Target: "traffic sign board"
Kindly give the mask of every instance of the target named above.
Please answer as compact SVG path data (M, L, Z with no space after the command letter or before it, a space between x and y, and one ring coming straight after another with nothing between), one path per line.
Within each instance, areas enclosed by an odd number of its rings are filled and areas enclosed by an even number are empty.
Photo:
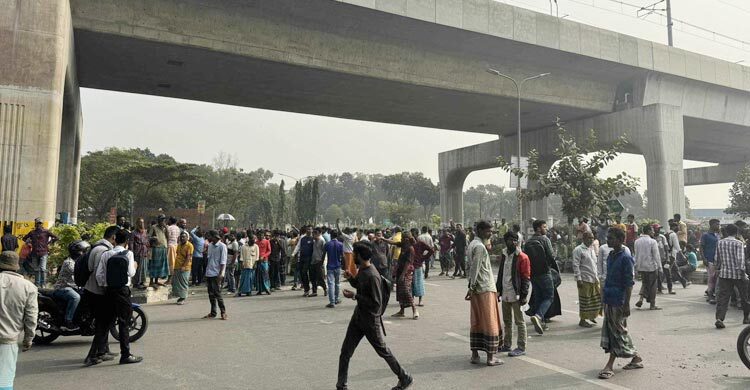
M606 203L607 207L610 212L620 214L623 210L624 212L624 207L622 203L617 199L607 200Z
M511 172L510 179L510 188L518 188L518 177ZM521 169L527 172L528 170L528 157L520 157L520 165ZM521 177L521 189L528 189L528 176ZM516 156L511 156L511 163L513 168L518 168L518 160Z

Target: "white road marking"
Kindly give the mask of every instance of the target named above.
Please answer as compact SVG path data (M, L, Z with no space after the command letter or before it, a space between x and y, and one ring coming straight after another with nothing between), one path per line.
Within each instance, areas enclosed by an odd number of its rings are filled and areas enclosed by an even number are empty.
M700 301L696 301L683 299L666 297L661 296L657 295L657 301L661 299L673 301L676 301L690 303L704 305L710 305L704 300Z
M548 363L526 356L519 356L512 359L520 360L543 368L587 382L597 386L613 390L629 390L629 388L612 383L597 379L592 379L585 375L571 370ZM467 337L451 332L447 332L446 335L468 343L471 340Z
M320 320L320 323L328 325L335 323L331 321Z
M432 283L425 282L424 284L427 285L431 286L440 287L440 285Z

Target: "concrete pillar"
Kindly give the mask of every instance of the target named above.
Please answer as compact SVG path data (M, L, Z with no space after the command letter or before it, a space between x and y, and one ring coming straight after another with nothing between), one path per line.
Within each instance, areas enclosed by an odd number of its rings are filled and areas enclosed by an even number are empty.
M644 157L647 169L647 213L649 217L656 218L664 224L676 213L685 214L684 176L683 165L684 142L683 119L681 108L662 104L655 104L640 108L643 120L639 123L640 127L634 132L631 141L640 151Z
M64 212L68 213L70 223L77 223L78 198L81 154L81 136L82 122L80 112L80 104L74 107L75 111L68 112L68 106L66 102L63 112L60 146L57 191L57 212Z
M462 171L453 171L443 177L441 174L440 183L440 199L442 222L447 224L451 219L457 223L464 223L463 204L463 188L465 180L468 174Z
M82 131L82 119L79 88L76 73L75 58L71 43L70 59L65 79L60 145L57 186L57 212L64 212L68 214L70 223L77 223L77 217L81 151Z
M53 223L56 210L56 193L60 143L64 81L71 50L72 30L69 2L65 0L47 0L25 1L0 0L0 61L2 68L0 75L0 220L24 222L40 217L48 224Z
M463 186L467 175L473 171L497 167L497 155L502 155L508 158L508 152L504 151L499 140L440 153L438 157L439 166L440 196L441 214L443 223L448 223L451 219L455 222L464 222L463 205Z

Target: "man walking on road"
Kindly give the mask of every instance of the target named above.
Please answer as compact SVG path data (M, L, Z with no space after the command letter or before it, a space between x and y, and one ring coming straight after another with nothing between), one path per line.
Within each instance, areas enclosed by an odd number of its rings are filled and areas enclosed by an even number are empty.
M528 313L530 316L536 332L542 335L546 326L543 322L547 312L552 305L554 300L555 288L551 273L551 268L550 264L555 261L550 239L546 235L547 230L546 221L542 220L536 220L533 222L534 236L528 239L523 249L530 259L531 269L532 296Z
M329 236L331 240L325 244L325 249L327 260L327 266L326 278L328 285L328 292L329 304L325 307L334 308L336 304L340 304L340 281L341 269L343 266L343 244L338 239L338 232L332 231Z
M222 320L227 320L227 316L225 307L220 288L222 280L225 274L227 261L227 249L225 244L221 242L219 234L216 230L209 230L207 239L209 242L207 254L206 271L206 282L211 308L210 313L202 318L214 318L218 315L216 310L217 304L220 311Z
M658 275L662 267L660 254L656 240L651 237L653 229L649 224L642 228L642 234L634 243L635 253L636 269L641 276L642 282L638 300L635 305L638 309L642 306L644 298L650 305L650 310L662 310L657 306L655 301L658 284Z
M597 254L593 247L594 235L589 231L582 232L582 243L573 250L573 271L577 283L579 300L579 326L586 328L590 328L594 325L590 323L596 323L596 319L601 313L601 297L597 271Z
M454 255L455 263L455 269L452 277L459 277L466 278L466 269L465 262L467 243L467 238L465 233L461 224L457 224L454 238L455 256Z
M700 241L700 248L704 258L704 264L707 270L708 276L708 284L706 292L707 300L712 304L716 304L716 295L715 293L718 275L716 271L715 262L717 245L720 238L720 221L717 219L711 219L709 222L710 231L703 234Z
M379 356L385 360L400 382L392 390L400 390L408 388L413 382L412 377L402 368L385 343L382 324L383 300L383 288L380 274L370 262L372 253L371 246L364 243L356 242L353 246L353 261L360 268L356 278L346 269L345 276L353 287L357 290L356 294L348 289L343 289L343 295L356 301L357 305L351 318L341 349L339 361L338 380L336 386L337 390L343 390L347 389L349 362L360 340L365 337Z
M745 245L736 237L738 233L738 227L734 224L730 224L725 227L727 237L719 241L717 245L716 258L716 268L718 275L718 291L716 311L716 320L715 324L716 328L721 329L725 328L724 322L730 298L735 288L738 292L737 300L741 301L743 312L743 324L750 324L750 303L748 300L747 292L748 276L746 272L745 255Z
M0 314L0 365L0 389L13 389L18 353L18 342L19 336L23 331L22 351L27 351L31 348L36 329L38 312L37 293L37 288L17 272L19 268L19 255L13 251L3 251L0 255Z
M633 276L633 258L624 252L623 247L625 239L625 232L618 229L610 229L607 236L607 241L612 250L607 259L607 275L604 290L604 317L601 335L600 345L609 356L609 360L597 376L601 379L611 379L614 375L613 365L616 358L631 358L631 362L622 368L626 370L643 368L642 360L633 344L632 339L627 328L627 319L630 314L630 299L634 283Z

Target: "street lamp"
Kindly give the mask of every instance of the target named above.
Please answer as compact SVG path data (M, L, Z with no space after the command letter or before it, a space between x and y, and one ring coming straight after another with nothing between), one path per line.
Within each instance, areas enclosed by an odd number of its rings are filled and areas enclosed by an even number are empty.
M275 175L278 175L287 177L295 180L296 181L300 181L303 179L312 178L317 176L315 175L311 175L302 177L301 179L293 176L277 172L274 172Z
M521 166L521 89L524 83L528 81L544 77L552 74L548 72L525 78L519 82L511 77L500 72L492 68L488 68L487 72L494 75L508 79L513 83L517 91L517 142L517 159L516 163L519 170ZM521 192L521 178L518 176L517 185L518 208L519 224L523 232L523 225L522 204L520 196Z

